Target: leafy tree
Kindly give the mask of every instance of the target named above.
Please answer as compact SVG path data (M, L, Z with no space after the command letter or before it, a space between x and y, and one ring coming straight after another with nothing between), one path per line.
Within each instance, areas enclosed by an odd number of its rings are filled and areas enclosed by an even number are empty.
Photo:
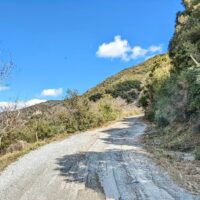
M103 96L101 93L97 93L95 94L90 96L89 99L91 101L95 102L101 99Z

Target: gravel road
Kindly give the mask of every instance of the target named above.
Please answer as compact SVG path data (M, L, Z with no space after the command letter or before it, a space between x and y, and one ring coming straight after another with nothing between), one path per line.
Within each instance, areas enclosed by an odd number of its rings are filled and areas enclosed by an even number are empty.
M110 200L152 200L171 200L175 199L180 200L200 199L200 196L194 196L178 186L170 179L166 172L161 171L153 162L150 156L142 147L138 142L138 138L144 131L146 125L141 121L140 117L131 117L115 123L107 127L74 135L62 141L52 143L42 147L24 156L14 163L9 166L0 176L0 200L101 200L105 199Z

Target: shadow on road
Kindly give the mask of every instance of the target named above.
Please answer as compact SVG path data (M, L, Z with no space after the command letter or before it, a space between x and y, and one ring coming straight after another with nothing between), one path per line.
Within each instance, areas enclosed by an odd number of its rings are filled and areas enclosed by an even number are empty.
M85 152L75 153L77 154L66 155L61 158L57 158L57 163L58 167L54 170L59 170L61 175L67 183L75 183L84 184L86 188L91 189L103 194L104 192L101 186L100 182L102 181L101 178L107 176L113 176L114 171L120 171L123 167L123 171L129 164L128 162L124 161L123 157L129 155L133 153L139 155L144 153L133 149L129 150L123 150L123 148L118 148L124 146L136 146L135 135L141 134L141 127L145 126L138 120L134 118L128 118L123 120L122 124L123 128L113 128L102 131L106 136L99 139L102 144L107 148L103 149L97 149ZM131 177L128 177L128 182L132 183Z

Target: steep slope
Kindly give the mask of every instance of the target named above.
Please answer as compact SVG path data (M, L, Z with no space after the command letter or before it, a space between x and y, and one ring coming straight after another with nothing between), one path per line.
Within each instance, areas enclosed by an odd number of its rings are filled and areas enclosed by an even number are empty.
M130 81L135 81L142 85L145 81L148 74L149 73L153 63L157 60L159 56L147 60L147 61L136 66L131 67L124 70L117 74L110 77L95 87L86 92L86 94L84 95L91 96L97 93L104 94L108 91L113 89L113 88L117 89L116 87L120 85L121 83L123 86L123 82Z
M145 89L148 92L143 97L146 104L142 105L146 108L146 114L147 118L155 122L159 129L157 134L154 135L153 140L160 144L161 147L185 151L195 151L196 159L200 159L200 84L199 80L200 72L200 67L198 63L200 62L200 1L190 0L184 0L185 10L177 14L176 29L173 37L169 45L169 55L172 63L170 72L167 77L161 78L162 82L158 81L156 77L158 73L155 69L152 71ZM158 66L158 70L162 68Z

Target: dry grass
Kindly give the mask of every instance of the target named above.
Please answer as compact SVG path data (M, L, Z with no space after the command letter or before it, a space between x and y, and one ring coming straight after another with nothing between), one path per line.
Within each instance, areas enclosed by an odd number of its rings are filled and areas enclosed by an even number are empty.
M12 153L8 153L4 155L0 156L0 172L4 170L7 166L14 162L20 157L30 152L31 151L36 149L42 146L52 142L55 141L60 141L72 135L78 134L80 132L70 133L72 134L65 132L64 133L55 135L51 138L46 139L41 141L35 142L37 143L28 144L28 146L22 150L21 151L17 151ZM105 123L101 126L97 128L102 128L107 126L126 117L131 116L142 114L142 110L136 108L132 108L132 109L126 111L118 118L116 120ZM87 130L95 130L96 128L91 128Z
M181 159L177 156L176 155L172 156L171 154L164 150L153 147L146 146L147 150L152 153L157 164L166 170L177 183L193 193L200 194L200 161L189 161Z
M59 134L54 136L54 137L44 140L29 144L28 145L27 147L20 151L16 151L12 153L8 153L4 155L0 156L0 172L2 171L9 165L13 162L14 162L20 157L28 153L33 150L37 149L42 146L52 142L55 141L59 141L64 139L68 136L73 135L68 133L62 133L64 134Z
M200 161L198 160L192 160L184 159L184 156L186 153L174 151L170 151L160 147L159 145L152 142L152 136L145 135L141 140L141 142L146 145L144 145L147 151L151 153L153 158L156 163L169 173L173 180L191 192L196 194L200 194ZM156 133L151 133L154 134Z
M47 143L45 141L41 141L33 144L28 145L28 147L20 151L12 152L14 153L9 153L0 157L0 171L2 171L4 169L10 164L15 161L20 157L26 154L32 150L36 149L41 146Z

